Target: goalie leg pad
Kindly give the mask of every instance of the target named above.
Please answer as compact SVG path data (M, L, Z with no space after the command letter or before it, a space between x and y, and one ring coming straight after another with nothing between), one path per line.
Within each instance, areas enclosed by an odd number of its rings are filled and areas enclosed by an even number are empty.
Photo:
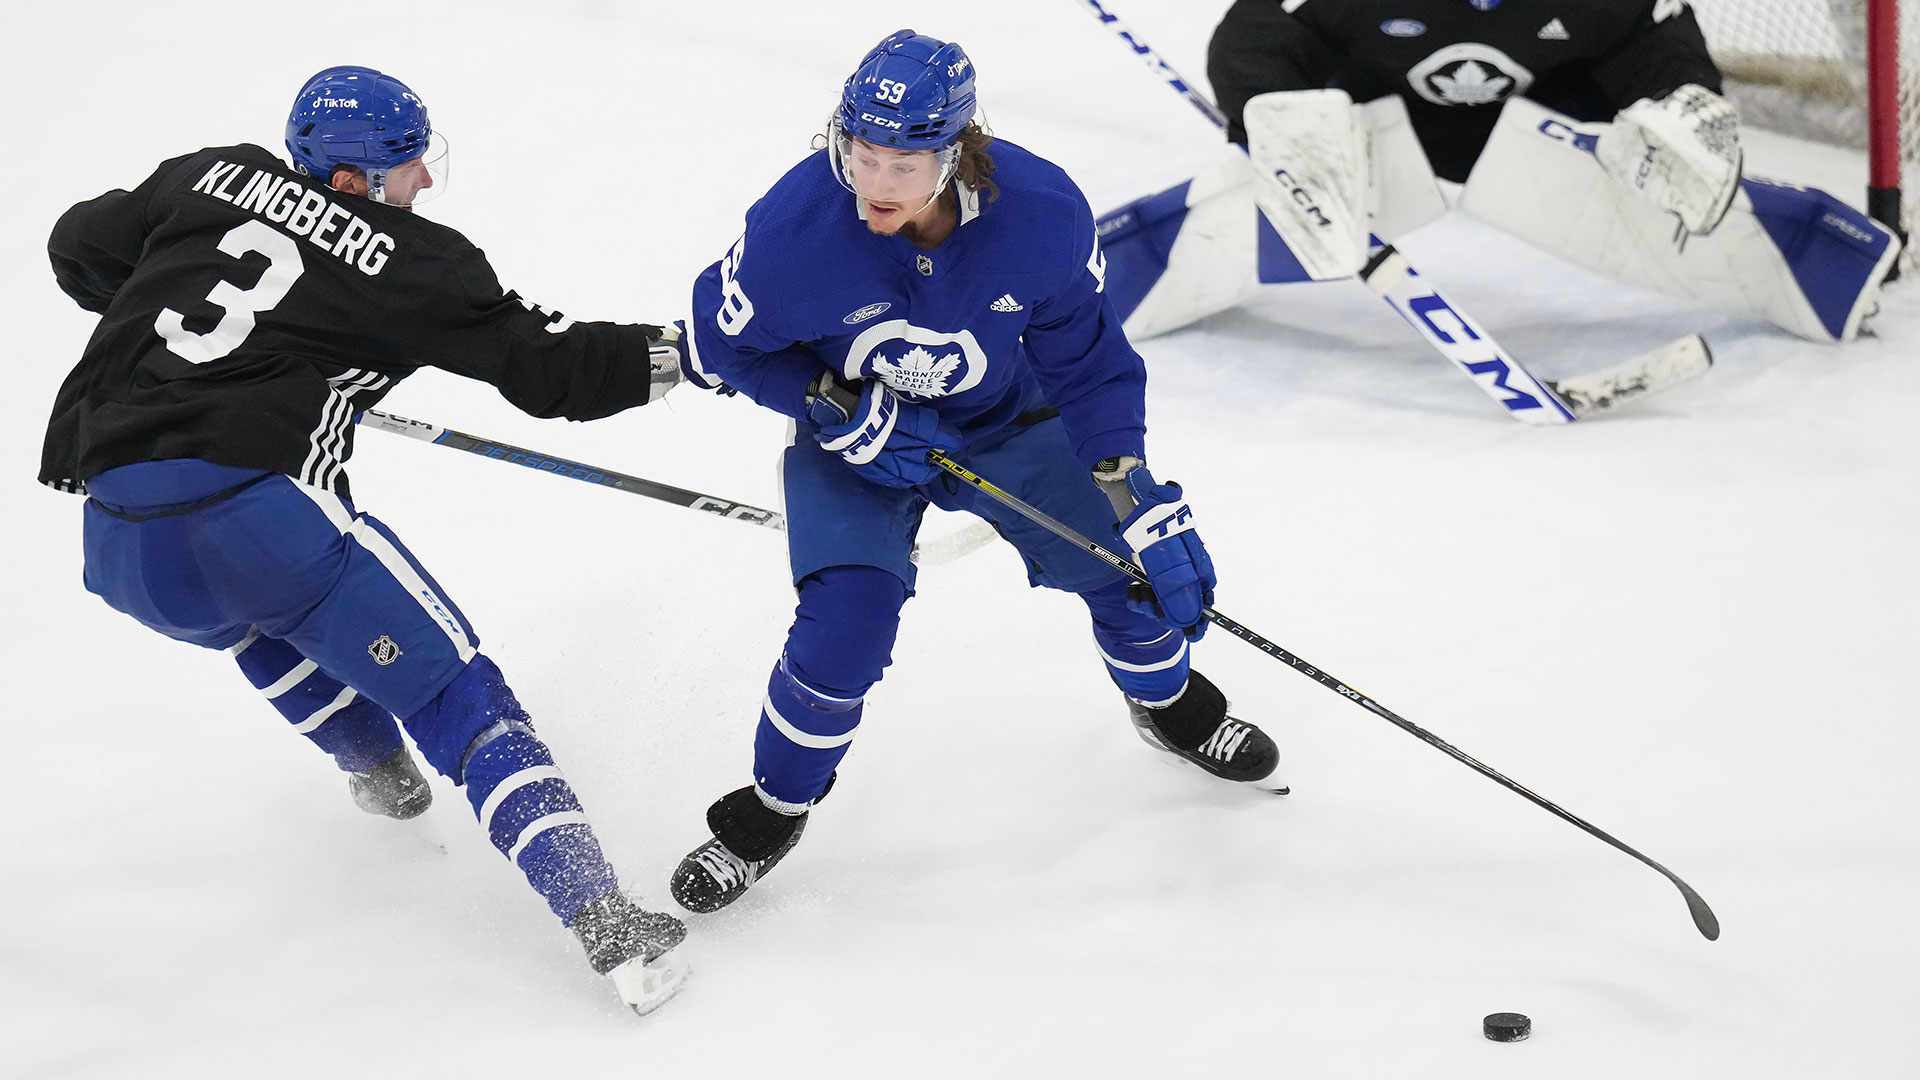
M1465 188L1461 205L1471 214L1560 257L1633 284L1758 313L1791 332L1823 343L1851 340L1875 304L1879 288L1898 253L1898 242L1885 227L1822 192L1747 177L1719 227L1710 236L1677 236L1672 217L1622 190L1598 165L1593 155L1607 125L1581 124L1526 99L1510 99Z
M1097 220L1097 235L1107 262L1106 292L1121 317L1126 336L1137 341L1176 329L1239 304L1258 290L1254 233L1257 214L1253 201L1251 169L1244 154L1234 149L1215 166L1184 183L1120 207Z

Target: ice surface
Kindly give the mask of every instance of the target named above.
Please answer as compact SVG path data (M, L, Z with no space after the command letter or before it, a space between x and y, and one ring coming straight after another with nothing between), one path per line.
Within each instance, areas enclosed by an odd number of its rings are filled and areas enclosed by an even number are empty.
M57 212L184 151L245 138L276 147L290 91L326 64L369 63L410 80L454 145L453 189L427 209L486 248L509 286L578 318L668 319L685 305L690 277L732 242L743 209L801 153L857 56L901 24L961 39L975 58L993 126L1069 168L1101 209L1170 181L1212 152L1213 131L1071 3L400 3L361 8L117 3L10 6L0 56L15 151L0 232L13 420L1 435L10 499L5 533L6 901L0 925L0 1076L20 1077L437 1075L1174 1076L1643 1078L1912 1076L1916 1065L1916 714L1907 675L1916 648L1920 306L1911 287L1890 294L1874 338L1843 349L1800 343L1750 318L1606 284L1455 216L1403 239L1409 257L1547 378L1579 373L1700 330L1718 359L1708 376L1594 422L1545 431L1512 423L1363 289L1339 284L1272 290L1242 309L1148 344L1154 465L1190 488L1222 576L1218 608L1680 873L1715 906L1726 933L1705 943L1669 882L1220 632L1201 645L1199 665L1280 742L1294 795L1278 802L1166 767L1134 737L1070 598L1028 591L1013 555L996 546L926 575L842 780L794 856L739 906L694 922L687 992L637 1021L470 824L452 789L417 823L372 819L220 656L167 642L110 611L79 586L79 501L32 484L44 415L92 320L58 295L40 250ZM777 534L365 432L352 468L361 502L398 530L471 617L558 753L628 881L656 902L712 798L744 781L753 718L792 606ZM488 388L427 372L388 398L392 411L768 506L778 419L695 393L591 426L519 417ZM1193 78L1222 1L1129 0L1120 15ZM1858 197L1865 166L1854 155L1752 136L1751 167ZM1499 1008L1528 1012L1540 1034L1517 1047L1482 1039L1479 1018Z

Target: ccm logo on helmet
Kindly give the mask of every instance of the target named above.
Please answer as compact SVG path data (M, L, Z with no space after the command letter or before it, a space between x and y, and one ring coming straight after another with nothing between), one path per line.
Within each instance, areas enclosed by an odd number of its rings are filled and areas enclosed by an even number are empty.
M897 130L903 129L903 124L893 119L863 112L859 115L862 121L871 123Z

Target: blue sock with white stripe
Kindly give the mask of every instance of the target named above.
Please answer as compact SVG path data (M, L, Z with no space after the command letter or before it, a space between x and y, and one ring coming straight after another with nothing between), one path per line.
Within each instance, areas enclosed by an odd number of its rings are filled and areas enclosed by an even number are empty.
M1163 707L1179 697L1187 685L1190 659L1189 642L1185 634L1152 617L1129 609L1126 604L1126 583L1122 583L1080 594L1092 613L1094 639L1112 679L1131 698L1149 707Z
M321 670L286 641L261 635L256 629L230 650L251 684L261 691L297 732L331 756L343 771L365 772L400 750L403 744L394 718L379 706Z
M577 799L498 668L484 654L479 654L427 705L402 721L430 766L465 787L467 797L490 840L523 874L562 922L570 922L591 901L617 889L618 882Z
M847 752L863 715L863 696L841 697L816 689L793 674L786 655L773 668L756 732L754 770L756 785L765 801L770 800L777 808L798 813L823 793L831 776Z
M502 721L481 735L464 768L466 794L491 842L516 865L562 923L569 923L589 902L618 888L617 876L606 860L581 805L540 738L521 720Z

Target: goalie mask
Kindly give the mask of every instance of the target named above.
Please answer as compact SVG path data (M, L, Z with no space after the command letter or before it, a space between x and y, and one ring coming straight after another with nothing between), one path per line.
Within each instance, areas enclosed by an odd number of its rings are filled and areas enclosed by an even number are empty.
M828 146L836 178L853 193L879 202L933 202L953 176L960 156L959 136L974 115L976 104L972 63L961 46L904 29L888 37L867 54L844 85L840 105L829 122Z
M425 103L401 81L367 67L342 66L323 70L308 80L293 104L286 126L286 146L297 169L330 184L333 171L341 165L354 167L367 181L369 199L407 207L436 195L446 182L448 165L444 138L432 132Z

